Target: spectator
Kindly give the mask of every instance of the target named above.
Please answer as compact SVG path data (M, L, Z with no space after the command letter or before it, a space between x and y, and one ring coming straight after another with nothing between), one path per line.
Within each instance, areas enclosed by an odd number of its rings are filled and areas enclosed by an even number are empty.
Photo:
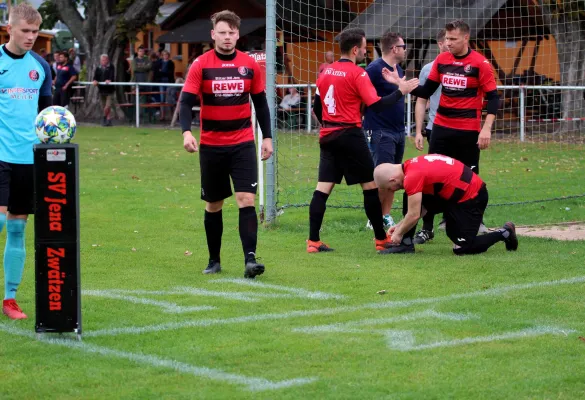
M81 70L81 62L79 56L76 55L76 52L74 48L70 48L69 51L69 58L71 61L73 65L73 66L77 72L78 75Z
M300 96L296 88L293 87L288 89L288 94L284 96L279 106L283 109L286 110L291 110L291 108L297 106L300 102Z
M138 46L137 53L131 63L131 82L148 82L150 74L151 74L152 66L151 62L145 54L144 46ZM145 103L147 100L146 96L140 96L139 103ZM143 86L143 90L147 90L149 89Z
M55 90L53 97L53 105L59 105L68 108L69 101L71 94L71 85L77 78L77 72L74 67L72 62L69 59L69 55L65 50L59 54L59 62L57 66L56 77L53 83Z
M334 53L331 51L327 51L325 55L325 63L322 63L319 67L318 71L318 75L322 73L322 71L334 62Z
M161 68L160 75L160 82L165 83L172 83L175 79L175 67L174 63L170 58L170 53L165 50L161 53L162 57L160 61Z
M114 86L108 84L115 80L115 68L110 62L108 54L102 54L100 58L100 64L95 71L92 85L97 86L99 82L105 82L105 84L100 84L98 88L100 100L104 115L102 121L102 126L112 126L111 117L111 107L115 90Z
M152 65L149 59L145 55L145 51L142 45L138 47L136 56L131 63L131 82L149 82L149 75L152 69Z

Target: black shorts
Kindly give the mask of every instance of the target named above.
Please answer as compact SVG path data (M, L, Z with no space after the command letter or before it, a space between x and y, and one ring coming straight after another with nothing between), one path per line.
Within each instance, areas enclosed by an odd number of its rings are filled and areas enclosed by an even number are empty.
M214 202L226 199L232 195L230 180L232 180L235 192L257 193L258 179L258 174L255 142L251 141L231 146L217 146L201 145L199 150L200 156L201 190L201 199L207 202Z
M484 213L487 206L489 197L487 189L484 184L475 198L459 203L446 203L443 214L445 221L445 225L446 233L450 240L455 244L463 247L467 244L471 244L477 235L480 225L482 222Z
M320 157L318 181L323 182L340 184L344 176L347 185L351 185L359 183L367 183L373 181L373 176L374 166L371 154L364 136L359 128L348 128L337 137L331 140L320 143Z
M14 215L26 215L34 213L34 164L17 164L0 161L0 206L8 206L8 212Z
M460 130L448 128L435 124L434 123L432 131L429 148L429 154L440 154L445 155L460 161L472 169L477 174L479 174L479 168L480 150L477 143L478 141L479 132L475 131Z

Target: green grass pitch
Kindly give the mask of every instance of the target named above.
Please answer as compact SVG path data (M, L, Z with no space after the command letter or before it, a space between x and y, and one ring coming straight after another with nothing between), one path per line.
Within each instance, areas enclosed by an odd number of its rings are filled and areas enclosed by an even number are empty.
M443 232L413 255L377 256L362 209L328 209L321 237L337 251L325 254L307 254L308 208L287 208L274 227L260 229L258 253L268 270L254 282L243 281L243 257L237 229L238 213L233 197L225 203L222 260L224 271L220 276L203 276L207 255L199 181L198 156L184 152L180 134L175 130L80 127L76 140L80 147L81 247L83 341L48 334L40 341L34 336L34 276L32 219L27 229L27 258L24 280L16 299L30 318L21 322L0 318L0 399L373 399L580 399L585 397L585 302L585 244L521 237L518 253L507 253L502 242L479 256L455 257ZM496 143L482 157L482 168L493 202L511 202L583 193L583 147L553 144ZM280 202L300 203L308 202L315 183L317 146L315 137L280 135L279 160L286 166L279 177ZM525 224L585 220L585 206L582 197L564 200L489 208L486 217L489 226L497 226L509 219ZM341 187L332 194L332 204L360 204L355 190ZM408 143L407 157L417 154Z

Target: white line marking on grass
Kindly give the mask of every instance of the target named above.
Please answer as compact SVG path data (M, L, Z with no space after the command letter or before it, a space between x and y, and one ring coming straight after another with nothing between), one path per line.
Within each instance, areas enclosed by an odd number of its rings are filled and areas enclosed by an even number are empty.
M205 297L220 297L229 300L234 300L248 302L256 302L259 300L245 293L237 292L219 292L196 288L178 287L171 290L138 290L110 289L107 292L128 294L133 295L159 296L180 295L189 295Z
M389 347L394 350L405 351L417 351L445 347L452 347L470 344L481 343L485 343L504 340L515 339L520 339L550 334L551 335L567 335L567 333L575 333L575 330L562 329L557 327L545 327L540 327L528 328L520 331L476 337L470 337L446 341L442 341L426 344L414 345L414 341L407 337L393 336L387 336L387 342Z
M549 281L518 284L479 291L436 297L373 303L357 306L348 306L311 310L292 311L283 313L262 314L221 319L193 320L138 327L114 328L87 332L84 336L106 336L124 334L138 334L193 327L206 327L216 325L227 325L272 320L278 320L319 315L333 315L343 313L361 311L367 309L381 309L402 308L422 304L434 304L466 298L500 296L509 292L569 284L585 283L585 275L571 278Z
M232 298L236 300L253 301L258 301L258 298L292 298L291 294L277 294L265 293L243 292L233 292L215 291L211 291L204 289L195 288L189 287L178 287L174 289L177 294L190 294L200 296L212 296L223 297L228 299Z
M426 318L434 318L442 320L457 321L463 321L478 317L467 314L445 313L437 312L433 310L426 310L421 312L416 312L394 317L375 319L368 319L343 323L338 323L327 325L314 326L301 328L294 328L292 332L309 333L307 334L316 333L343 332L349 333L364 332L371 332L371 330L361 329L355 329L354 327L389 324L391 323L407 321L413 321Z
M224 278L222 279L209 280L212 283L233 283L238 285L277 290L287 292L295 295L299 297L322 300L335 299L343 299L347 297L343 295L332 294L316 291L310 291L305 289L288 287L284 286L253 281L248 279L228 278Z
M90 295L94 295L92 292L121 294L155 296L184 295L188 295L206 297L220 297L229 300L234 300L248 302L257 302L261 299L266 298L291 298L296 297L291 294L283 293L267 293L245 292L237 292L215 291L191 287L176 287L170 290L135 290L119 289L95 290L88 291Z
M128 295L121 294L106 290L83 290L81 295L91 296L95 296L107 298L127 301L132 303L156 306L161 308L163 312L172 313L183 313L201 311L206 311L216 309L216 307L210 306L180 306L175 303L154 300Z
M41 342L65 347L99 355L124 359L143 365L147 365L158 368L171 369L182 373L204 378L245 386L247 390L254 391L259 391L274 390L303 385L318 381L317 377L302 378L298 378L280 381L271 381L263 378L253 377L230 373L217 369L192 365L174 360L161 358L156 356L123 351L72 340L42 337ZM34 338L34 333L0 322L0 331L29 338Z

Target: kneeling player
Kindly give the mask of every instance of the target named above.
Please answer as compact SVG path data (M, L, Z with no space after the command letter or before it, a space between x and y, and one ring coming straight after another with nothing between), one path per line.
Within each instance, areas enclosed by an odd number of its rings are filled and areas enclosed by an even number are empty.
M503 228L485 235L476 236L488 202L488 192L485 184L479 176L461 162L447 156L436 154L430 154L409 159L403 164L380 164L374 172L375 181L380 188L395 192L400 189L405 189L403 211L404 219L389 231L393 246L380 252L385 254L394 253L409 253L414 252L413 238L418 221L425 212L443 212L446 223L446 234L455 245L453 251L457 255L482 253L499 241L504 241L507 250L516 250L519 246L513 222L506 222Z

